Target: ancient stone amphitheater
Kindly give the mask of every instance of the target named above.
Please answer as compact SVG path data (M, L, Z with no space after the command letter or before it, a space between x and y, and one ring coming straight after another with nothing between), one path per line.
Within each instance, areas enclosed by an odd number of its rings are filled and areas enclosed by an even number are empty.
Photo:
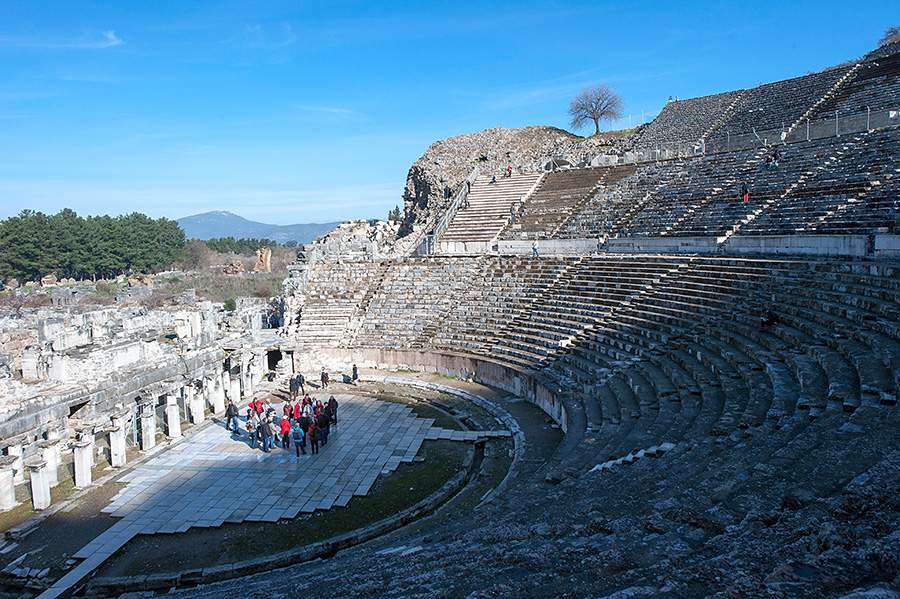
M456 153L436 144L409 174L404 238L390 248L371 239L324 241L304 248L285 283L285 327L258 352L252 369L235 353L210 357L213 372L232 371L231 380L210 378L212 393L247 374L255 381L266 351L278 351L296 370L346 372L356 363L366 379L415 385L421 372L442 375L440 386L493 413L494 427L510 431L509 470L482 494L462 491L418 518L372 539L346 537L318 544L315 552L248 570L232 566L192 572L170 594L188 597L693 597L896 597L900 588L900 310L900 235L896 234L900 202L900 44L892 44L844 65L793 79L701 98L670 102L659 116L627 139L608 143L576 140L555 131L524 151L508 133L490 133L458 143ZM130 588L153 587L149 575ZM507 160L516 172L504 177Z
M448 178L455 186L417 238L418 248L402 258L312 250L291 271L293 350L317 363L428 371L475 381L540 406L548 420L521 422L525 449L501 495L480 507L454 509L393 538L394 551L354 550L277 575L298 593L383 596L804 597L842 596L859 587L900 585L900 428L896 405L900 374L900 285L896 229L900 204L900 47L894 44L856 61L799 78L703 98L672 102L622 150L582 156L577 145L524 161L507 147L467 148ZM265 576L210 589L205 596L236 596L268 584ZM558 446L529 449L549 421L565 431ZM518 171L507 179L501 172L508 158ZM749 188L749 203L740 198L742 182Z

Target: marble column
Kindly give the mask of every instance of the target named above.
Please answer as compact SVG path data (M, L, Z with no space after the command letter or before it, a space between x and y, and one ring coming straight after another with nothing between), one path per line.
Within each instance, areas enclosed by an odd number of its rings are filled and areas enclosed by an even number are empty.
M31 486L33 506L35 510L42 510L50 507L51 503L50 481L48 471L48 464L42 459L36 457L32 457L24 464L29 472Z
M213 388L211 380L209 377L202 377L202 393L204 409L209 408L212 413L216 412L213 408Z
M112 426L109 434L110 456L110 465L114 468L119 468L125 466L126 462L126 435L124 425ZM116 422L117 418L112 421Z
M225 410L226 399L225 394L225 389L220 375L216 374L211 380L213 407L213 412L219 415L223 414Z
M15 459L13 463L14 475L14 484L17 485L25 483L25 475L23 459L23 452L24 450L22 444L14 444L7 447L7 456L14 457Z
M91 458L91 467L96 466L96 456L97 452L96 449L95 434L93 430L87 431L82 431L81 440L89 442L91 446L91 450L90 454Z
M15 456L0 456L0 511L6 511L12 509L18 505L15 495L15 466L17 459Z
M185 400L189 408L191 421L195 426L203 422L205 418L202 392L201 394L197 392L192 382L184 388L185 390Z
M168 393L165 397L166 402L165 415L166 413L167 436L171 439L182 437L181 422L181 416L176 396Z
M152 405L145 405L141 411L140 420L141 429L140 442L142 451L147 451L154 448L156 443L156 415Z
M228 369L220 373L220 383L223 397L226 403L228 399L234 400L237 406L240 398L234 398L232 394L230 374L229 375Z
M85 440L74 443L74 459L75 487L84 489L92 484L92 457L94 446L93 442Z
M241 393L241 382L239 376L233 376L229 374L229 381L231 393L230 398L234 401L236 405L240 405L242 400Z
M59 482L58 471L60 463L59 444L58 438L42 441L37 444L41 451L41 460L44 464L45 477L50 487L56 487Z
M242 398L248 401L253 397L252 385L248 360L246 355L242 355L240 367L242 392Z

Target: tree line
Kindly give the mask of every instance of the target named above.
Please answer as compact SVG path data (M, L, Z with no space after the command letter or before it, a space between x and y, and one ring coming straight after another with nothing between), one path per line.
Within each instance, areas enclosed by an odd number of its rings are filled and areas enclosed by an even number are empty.
M180 256L185 243L185 234L176 222L167 218L153 219L143 214L137 213L114 217L108 216L81 217L69 208L52 215L25 209L16 216L0 221L0 275L3 279L36 280L50 273L62 278L109 278L132 272L149 273L161 271L171 266Z

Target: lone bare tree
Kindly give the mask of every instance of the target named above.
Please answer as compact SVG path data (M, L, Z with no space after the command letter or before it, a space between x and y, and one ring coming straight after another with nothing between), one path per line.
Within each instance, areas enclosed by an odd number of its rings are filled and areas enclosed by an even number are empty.
M887 28L882 38L879 43L879 46L883 46L893 42L900 41L900 26L892 26Z
M569 108L569 113L571 117L571 124L573 128L580 129L589 122L593 122L595 129L594 136L600 132L600 122L604 120L612 121L622 117L622 101L618 94L604 83L595 87L582 90L572 101Z

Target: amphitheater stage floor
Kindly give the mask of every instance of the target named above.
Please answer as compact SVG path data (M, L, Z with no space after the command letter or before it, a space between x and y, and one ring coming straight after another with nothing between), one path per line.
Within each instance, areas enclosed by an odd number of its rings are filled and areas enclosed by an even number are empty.
M115 482L125 484L101 511L116 518L115 523L78 550L72 557L82 560L52 585L41 597L57 597L96 569L138 535L174 534L173 541L188 530L217 528L225 524L272 523L321 510L347 506L352 497L367 496L380 475L386 475L416 458L426 440L449 443L507 436L508 431L492 430L483 431L455 430L434 425L434 418L420 418L410 405L343 392L334 394L339 403L338 423L318 455L295 455L294 448L285 450L278 447L269 454L250 447L247 432L236 435L224 429L223 423L215 420L135 466ZM273 402L277 415L281 404Z

